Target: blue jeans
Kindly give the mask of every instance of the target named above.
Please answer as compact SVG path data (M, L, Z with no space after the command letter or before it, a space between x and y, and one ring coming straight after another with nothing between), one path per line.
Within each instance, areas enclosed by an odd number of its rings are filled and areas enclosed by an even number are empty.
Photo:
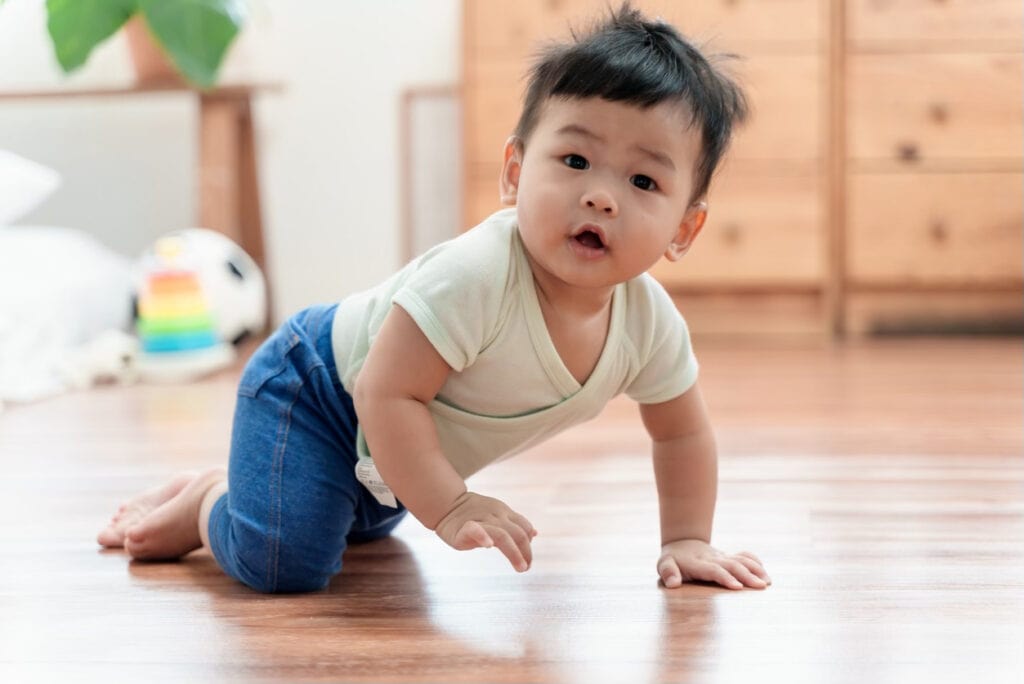
M232 434L227 493L215 502L209 520L210 549L223 571L259 592L297 592L323 589L341 568L342 554L348 545L388 536L406 513L400 502L397 509L381 505L355 477L357 419L351 398L339 382L331 342L333 315L337 305L311 307L293 316L262 344L249 361L240 380Z

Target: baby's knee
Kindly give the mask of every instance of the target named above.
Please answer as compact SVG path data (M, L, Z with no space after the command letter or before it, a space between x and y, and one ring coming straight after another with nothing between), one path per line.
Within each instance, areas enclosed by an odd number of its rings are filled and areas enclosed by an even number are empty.
M240 569L228 573L236 579L255 591L266 594L289 593L306 593L318 591L327 587L334 573L313 570L300 572L277 573L265 572L249 572Z
M316 549L303 545L290 544L284 539L277 544L271 544L269 548L276 549L268 556L264 556L259 563L247 562L240 558L237 564L238 571L231 574L252 589L261 593L307 593L321 590L327 587L331 580L340 570L341 551L328 553L321 549ZM252 571L261 564L259 571Z
M341 558L345 548L345 539L330 539L328 535L311 534L306 530L287 525L274 532L234 516L211 517L210 533L211 549L215 558L225 573L260 593L294 593L318 591L326 587L341 568Z
M252 589L258 592L268 594L309 593L319 591L326 588L330 582L331 576L314 576L279 577L274 581L259 580L251 581L240 577L242 582Z

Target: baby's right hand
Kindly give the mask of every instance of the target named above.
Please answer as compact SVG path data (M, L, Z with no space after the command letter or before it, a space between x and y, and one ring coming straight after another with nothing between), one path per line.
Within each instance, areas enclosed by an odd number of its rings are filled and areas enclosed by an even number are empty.
M451 509L436 526L435 531L442 540L457 550L465 550L497 546L508 559L516 571L521 572L528 570L532 561L531 541L538 533L525 517L515 512L500 500L467 491L460 495Z

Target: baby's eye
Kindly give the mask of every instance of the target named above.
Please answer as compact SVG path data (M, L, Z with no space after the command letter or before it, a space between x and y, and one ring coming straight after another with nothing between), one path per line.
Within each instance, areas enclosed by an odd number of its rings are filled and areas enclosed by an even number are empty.
M589 162L582 156L575 154L569 154L563 158L563 162L568 166L574 169L583 170L589 168Z
M657 185L655 181L649 177L638 173L631 178L631 182L637 187L642 190L648 191L652 191L656 189Z

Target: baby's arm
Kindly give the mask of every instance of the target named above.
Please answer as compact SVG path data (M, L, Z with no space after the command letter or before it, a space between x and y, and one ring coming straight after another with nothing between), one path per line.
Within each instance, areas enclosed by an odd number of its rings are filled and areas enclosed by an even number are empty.
M642 419L653 441L653 461L659 499L662 549L657 569L666 587L678 587L683 581L700 580L716 582L728 588L739 589L745 586L764 588L771 582L758 558L746 551L730 556L709 546L717 492L717 455L713 433L699 388L695 383L685 394L663 403L640 405Z
M461 550L497 546L519 572L527 570L532 559L530 542L536 532L528 521L499 500L468 492L464 481L443 455L435 427L427 406L443 385L451 369L408 314L400 307L394 306L383 323L357 379L354 394L355 408L374 462L381 476L397 497L416 518L454 548Z

